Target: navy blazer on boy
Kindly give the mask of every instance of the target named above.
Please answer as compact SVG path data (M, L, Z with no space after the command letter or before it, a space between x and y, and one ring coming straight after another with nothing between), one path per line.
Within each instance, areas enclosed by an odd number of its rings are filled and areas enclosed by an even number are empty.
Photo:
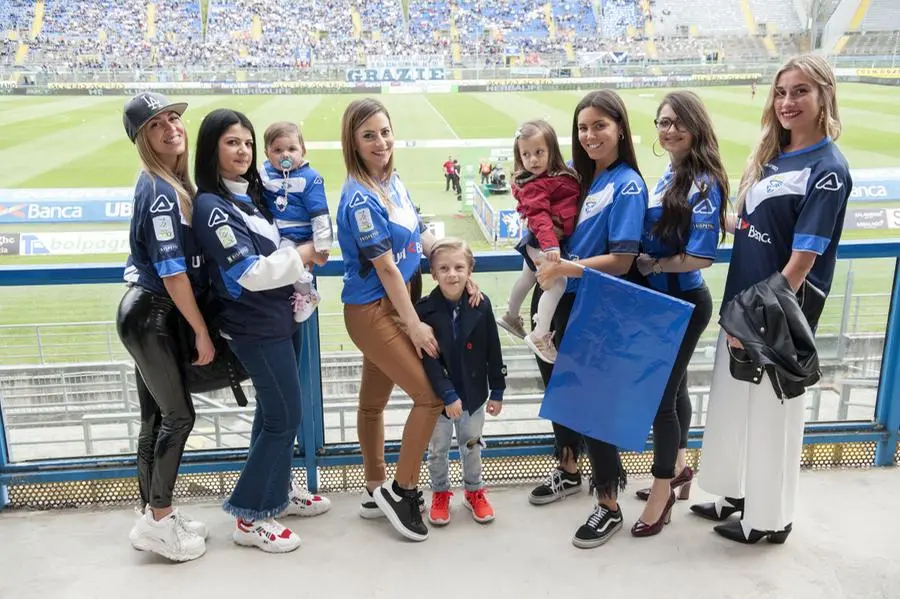
M424 368L434 390L447 406L458 400L462 400L463 409L472 414L482 407L488 399L502 401L505 388L506 367L503 363L499 335L489 299L486 295L477 307L469 306L469 294L465 291L458 302L452 303L445 299L438 286L429 295L418 302L415 307L421 320L432 328L441 353L437 359L425 355L423 359ZM454 308L457 312L455 324L453 317Z

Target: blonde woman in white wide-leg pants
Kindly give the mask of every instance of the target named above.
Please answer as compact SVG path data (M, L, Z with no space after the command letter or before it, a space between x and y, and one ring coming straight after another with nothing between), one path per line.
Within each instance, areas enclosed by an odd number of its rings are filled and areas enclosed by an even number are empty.
M849 165L835 143L841 132L834 73L824 57L808 54L789 59L775 75L762 117L762 133L743 174L737 198L737 219L727 226L735 238L723 299L723 306L745 290L779 271L795 291L807 281L827 296L831 287L846 207L852 187ZM767 372L759 370L759 381L747 382L734 379L730 374L728 346L741 347L741 343L721 333L718 342L698 479L701 488L721 496L715 502L691 506L693 513L720 522L739 512L743 520L724 522L713 529L720 535L736 542L755 543L762 539L782 544L790 533L797 501L804 423L804 396L779 400Z
M728 507L735 505L724 498L744 498L742 525L746 538L753 531L782 531L792 522L797 496L804 427L805 396L782 400L778 399L768 376L763 373L759 385L732 378L729 367L729 354L723 331L717 343L713 380L710 391L701 465L698 482L702 489L723 497L718 502L717 516L724 515Z

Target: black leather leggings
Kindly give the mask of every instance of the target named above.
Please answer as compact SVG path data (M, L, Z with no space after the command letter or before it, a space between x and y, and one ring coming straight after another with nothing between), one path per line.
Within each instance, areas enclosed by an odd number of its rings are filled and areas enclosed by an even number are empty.
M139 487L143 506L148 504L153 508L165 508L171 505L173 491L184 448L195 421L195 412L191 397L184 384L178 321L180 314L171 299L155 295L135 285L126 292L119 305L116 322L118 334L124 346L134 360L136 368L137 391L141 409L141 427L138 440L137 458Z

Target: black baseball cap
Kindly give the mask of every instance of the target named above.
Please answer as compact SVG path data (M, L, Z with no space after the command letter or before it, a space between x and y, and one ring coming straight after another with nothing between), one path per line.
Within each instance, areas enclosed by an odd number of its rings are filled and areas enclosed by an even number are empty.
M125 105L123 115L123 123L129 139L134 143L138 133L147 122L160 113L172 110L181 116L187 108L187 103L173 103L165 96L159 93L147 91L139 93L130 99Z

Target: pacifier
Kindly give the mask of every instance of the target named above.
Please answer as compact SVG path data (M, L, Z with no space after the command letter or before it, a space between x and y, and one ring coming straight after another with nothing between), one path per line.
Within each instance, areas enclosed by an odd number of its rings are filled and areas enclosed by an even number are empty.
M286 171L291 170L293 163L291 159L289 158L285 158L281 160L279 164L282 169Z

